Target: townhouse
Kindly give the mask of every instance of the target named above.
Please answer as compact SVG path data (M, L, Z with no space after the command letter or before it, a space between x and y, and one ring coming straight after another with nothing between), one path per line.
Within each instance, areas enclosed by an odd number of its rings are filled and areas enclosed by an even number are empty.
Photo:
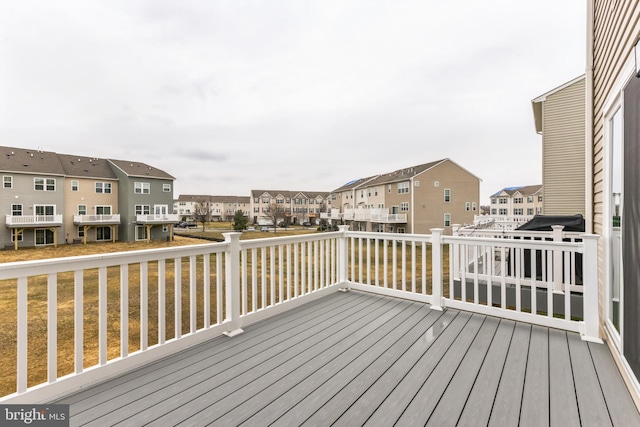
M23 246L46 245L57 245L65 235L63 218L65 185L64 187L65 172L56 154L52 152L6 147L1 147L0 152L0 168L3 178L3 186L0 195L0 212L4 212L6 219L6 227L0 227L0 237L4 246L16 249Z
M409 167L378 175L353 180L333 191L331 195L333 209L323 216L333 222L342 221L352 226L354 230L407 233L429 233L431 228L444 228L446 234L451 234L453 224L468 224L473 222L475 214L479 213L480 178L476 176L453 161L449 158Z
M233 221L234 216L236 211L241 211L245 217L249 218L251 206L249 196L226 196L204 195L180 195L174 202L174 212L182 220L194 220L196 212L200 205L204 204L208 209L210 221Z
M5 213L5 227L0 227L0 239L5 247L16 249L22 247L52 245L93 241L140 240L171 238L173 225L177 220L177 216L169 213L169 207L173 204L172 190L174 178L165 172L139 162L103 159L13 147L0 147L0 172L3 177L3 186L0 195L0 211Z
M528 217L527 218L544 213L543 204L544 201L542 185L531 185L527 186L517 186L504 188L491 196L490 214L493 216Z
M585 112L585 75L582 75L532 100L535 129L542 137L542 185L545 191L541 210L548 215L586 215L585 181L586 177L585 158L586 153Z
M174 177L163 171L144 163L110 159L109 162L119 182L118 202L120 208L121 224L119 228L120 239L125 241L140 240L160 240L173 238L173 226L178 220L178 216L173 213L173 185Z
M282 213L283 220L289 224L298 224L309 223L313 225L319 224L321 213L330 211L332 204L330 192L305 191L257 190L252 190L250 200L250 220L253 224L266 225L273 225L273 218L269 211L277 207Z

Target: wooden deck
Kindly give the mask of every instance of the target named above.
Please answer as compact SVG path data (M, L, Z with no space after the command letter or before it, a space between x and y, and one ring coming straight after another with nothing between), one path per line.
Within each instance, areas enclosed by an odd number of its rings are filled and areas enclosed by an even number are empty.
M449 309L438 312L421 303L350 291L331 295L245 328L245 333L232 338L221 337L55 402L70 404L71 425L187 425L308 426L341 425L346 426L485 425L509 426L518 425L608 425L623 426L640 425L640 416L605 345L583 342L576 334Z

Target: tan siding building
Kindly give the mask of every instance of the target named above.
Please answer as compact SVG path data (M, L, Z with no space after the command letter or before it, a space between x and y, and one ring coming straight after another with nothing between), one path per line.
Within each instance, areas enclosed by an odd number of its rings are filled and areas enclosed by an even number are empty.
M585 76L581 76L561 86L536 98L532 101L536 131L542 135L542 175L545 194L543 209L545 214L556 215L569 215L580 214L585 215L585 146Z
M599 243L599 294L602 334L609 345L638 406L640 406L640 337L638 330L640 323L640 292L638 264L638 247L640 240L638 207L640 203L638 168L640 161L640 131L638 125L640 113L640 81L636 76L636 64L634 47L640 35L640 0L615 1L607 0L589 0L587 4L587 72L586 76L587 106L587 127L590 139L587 144L588 171L587 177L593 179L587 184L592 191L588 196L587 227L592 227L593 232L601 236Z

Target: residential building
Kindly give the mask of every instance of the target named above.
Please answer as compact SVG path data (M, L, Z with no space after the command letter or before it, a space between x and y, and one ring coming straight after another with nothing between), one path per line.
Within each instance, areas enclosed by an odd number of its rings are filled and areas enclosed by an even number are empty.
M65 174L64 181L64 216L65 242L69 243L81 241L85 243L89 241L116 241L118 237L118 227L120 223L120 218L118 206L118 180L107 159L91 158L80 156L57 154Z
M429 233L431 228L444 228L446 234L451 234L453 224L468 224L473 222L475 214L479 214L479 193L480 179L450 159L443 159L437 161L409 167L370 177L353 180L333 191L331 197L335 202L333 211L325 216L333 220L341 220L351 225L354 230L407 233Z
M250 197L246 196L225 196L203 195L180 195L174 202L174 212L178 215L181 220L193 220L198 204L205 203L209 210L209 221L233 221L234 216L236 211L241 210L244 216L250 217Z
M639 255L640 229L640 175L639 171L640 157L640 82L638 75L638 40L640 36L640 0L621 1L589 0L587 4L587 59L586 74L587 108L586 125L588 139L587 148L587 176L590 180L587 186L587 228L599 235L599 297L602 322L602 334L609 345L626 382L635 393L636 404L640 406L640 289L639 283L640 271Z
M586 215L585 202L585 137L585 76L582 75L532 100L533 113L536 132L542 135L542 184L545 194L541 209L548 215Z
M173 185L174 177L163 171L144 163L110 159L109 161L115 174L119 180L118 203L120 207L121 223L119 230L121 240L129 241L136 240L155 240L171 238L173 231L173 225L178 221L178 216L173 213Z
M65 172L57 155L52 152L37 150L7 147L0 147L0 171L3 177L3 186L0 195L0 211L6 215L6 228L0 228L0 236L4 246L16 248L26 246L55 245L64 240L65 235L63 218L65 189Z
M250 219L254 224L269 225L273 222L268 214L271 203L275 203L283 207L285 217L289 224L301 224L307 222L315 225L319 223L321 213L330 211L332 206L331 193L327 192L308 191L272 190L252 190L250 200Z
M507 187L495 193L491 197L490 215L495 216L515 216L520 217L524 216L528 218L537 215L545 213L543 206L544 199L543 194L543 185L530 185L528 186L523 186Z

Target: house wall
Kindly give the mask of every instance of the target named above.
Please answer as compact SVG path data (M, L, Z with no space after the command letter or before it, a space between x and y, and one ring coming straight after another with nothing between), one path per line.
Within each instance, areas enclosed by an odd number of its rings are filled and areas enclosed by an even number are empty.
M78 205L87 205L87 215L96 215L96 206L111 206L111 210L112 214L118 214L118 181L105 179L94 179L67 177L64 182L66 196L64 202L64 215L63 220L65 227L64 240L70 244L74 238L78 238L79 226L75 225L73 221L73 217L78 214ZM95 182L111 182L111 193L96 193L95 188ZM87 237L87 241L95 241L96 237L95 226L88 231ZM72 181L78 181L79 184L78 191L72 191L71 188ZM117 227L115 239L118 239Z
M542 142L543 186L545 195L543 203L544 214L561 215L585 214L585 79L581 79L576 82L548 96L542 107L542 119L543 135Z
M640 0L613 1L607 0L590 0L588 4L589 18L587 23L590 31L588 35L592 49L588 50L587 77L587 84L592 84L586 91L593 90L589 99L592 103L593 114L589 117L593 126L592 154L593 180L593 232L600 235L598 256L599 270L599 297L601 319L606 319L607 296L606 291L611 275L608 248L612 242L608 227L611 215L609 182L608 178L610 157L607 134L608 129L607 120L618 105L622 89L633 76L634 65L633 48L640 34ZM632 381L631 375L623 375L633 393L636 404L640 406L640 385L637 379ZM623 366L622 360L614 345L608 341L619 366ZM637 333L637 325L633 325L632 333Z
M461 167L450 161L446 161L414 177L413 182L410 188L414 195L413 215L409 215L409 232L418 233L430 233L430 228L445 228L444 234L451 234L453 224L473 224L474 214L479 214L480 198L480 180ZM451 214L451 226L444 227L444 213ZM451 197L449 202L445 202L444 189L451 189ZM466 202L470 203L470 209L466 211ZM472 211L474 201L476 205L476 211ZM414 185L417 180L419 185ZM437 181L438 187L434 186Z
M60 176L55 176L35 174L26 174L2 173L3 176L13 176L13 189L2 188L0 192L0 204L2 211L5 215L11 215L11 205L20 203L23 207L22 215L34 215L34 205L55 205L55 214L63 214L64 210L64 177ZM34 188L34 178L55 178L55 191L36 191ZM30 247L35 246L35 228L26 228L23 233L23 241L19 243L19 247ZM11 229L4 227L0 227L3 245L11 243ZM56 228L58 243L64 242L65 229L64 226Z

